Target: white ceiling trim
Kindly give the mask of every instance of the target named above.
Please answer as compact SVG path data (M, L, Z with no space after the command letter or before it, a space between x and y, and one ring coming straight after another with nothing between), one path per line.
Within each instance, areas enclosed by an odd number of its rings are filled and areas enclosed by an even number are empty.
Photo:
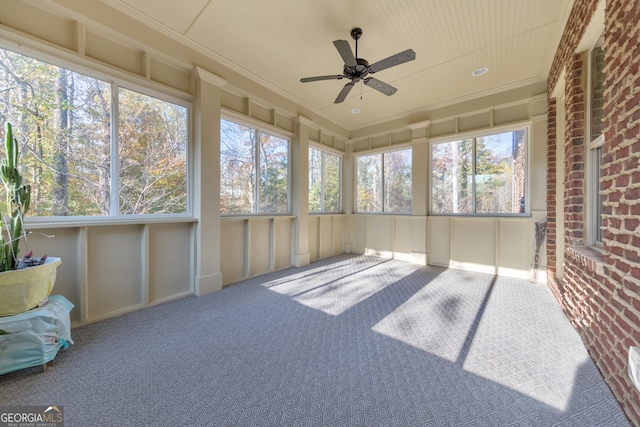
M255 82L273 92L311 111L329 121L338 125L348 131L347 125L343 122L336 121L335 118L326 114L289 93L281 90L269 82L235 64L216 53L191 40L185 36L157 21L143 14L136 9L117 0L102 0L104 3L109 5L115 9L140 21L146 25L158 31L167 36L175 39L196 51L204 55L209 57L223 66Z
M351 130L352 133L389 122L399 120L403 118L422 114L426 115L431 111L483 98L485 97L502 93L506 91L517 89L540 83L545 82L547 78L537 77L496 88L457 98L447 101L441 103L431 104L421 108L404 113L402 113L392 117L388 117L383 120L366 123L362 126L355 128Z

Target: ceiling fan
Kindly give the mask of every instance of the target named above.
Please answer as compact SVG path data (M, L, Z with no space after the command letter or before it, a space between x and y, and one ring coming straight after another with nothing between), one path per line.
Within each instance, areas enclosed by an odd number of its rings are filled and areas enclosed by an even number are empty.
M343 102L355 84L360 81L369 86L389 96L393 95L397 90L396 88L375 78L366 76L397 65L414 60L416 54L412 49L408 49L377 62L371 65L364 59L358 57L358 41L362 34L362 30L358 28L351 29L351 35L355 42L355 56L347 40L337 40L333 42L344 62L343 74L308 77L300 79L302 83L325 80L341 79L346 78L351 80L342 89L333 103L339 103Z

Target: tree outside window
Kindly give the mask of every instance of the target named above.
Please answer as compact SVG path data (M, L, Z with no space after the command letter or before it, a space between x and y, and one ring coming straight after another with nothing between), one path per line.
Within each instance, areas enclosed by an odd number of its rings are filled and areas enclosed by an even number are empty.
M12 122L18 140L25 169L23 173L32 188L31 216L49 217L163 214L184 214L188 212L187 191L188 107L128 90L115 84L0 48L0 122ZM117 143L119 147L117 164L112 164L112 153ZM120 117L119 123L113 123L113 106L117 107ZM112 128L117 128L119 141L112 139ZM117 175L120 183L116 188L113 180ZM111 89L115 86L119 89L115 92Z
M411 213L412 205L412 149L407 149L389 152L356 157L356 211L363 213Z
M340 212L340 183L341 161L340 157L310 146L309 151L309 212L316 213L335 213Z
M187 185L187 161L188 121L186 108L120 87L119 100L119 183L120 213L125 214L143 214L182 213L186 211L185 189Z
M289 213L289 140L250 127L223 119L220 124L221 130L221 149L220 202L222 214L244 214Z
M431 213L436 214L520 214L525 213L527 130L518 130L498 134L433 144L431 148Z

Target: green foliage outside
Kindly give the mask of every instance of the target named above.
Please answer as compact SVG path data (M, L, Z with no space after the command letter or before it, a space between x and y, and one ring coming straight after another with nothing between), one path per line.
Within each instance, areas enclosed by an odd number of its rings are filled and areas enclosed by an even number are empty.
M340 203L340 178L341 168L340 157L314 148L310 146L309 153L309 212L316 213L332 213L339 212L341 208Z
M289 144L287 140L232 122L222 119L221 124L221 157L220 180L220 209L223 214L288 213L289 209L288 200Z
M32 188L32 216L105 216L117 214L166 214L187 212L187 171L188 111L185 107L119 87L114 97L111 83L78 73L22 55L0 49L0 120L14 123L22 159L21 173ZM114 144L113 129L117 132L119 146L116 165L112 164ZM121 208L115 211L112 201L115 192ZM119 122L114 123L114 106L118 107ZM119 188L114 188L114 169L117 174Z
M412 209L412 150L407 149L358 157L356 161L357 196L357 212L366 213L411 213Z
M476 214L521 213L523 206L526 172L526 135L524 131L516 131L482 137L433 144L431 156L431 209L433 213L450 214Z

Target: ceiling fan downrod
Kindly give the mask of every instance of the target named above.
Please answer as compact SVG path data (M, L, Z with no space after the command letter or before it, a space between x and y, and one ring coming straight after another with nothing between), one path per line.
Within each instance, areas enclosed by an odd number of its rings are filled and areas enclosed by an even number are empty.
M355 57L357 60L358 56L358 41L359 39L362 35L362 29L360 28L353 28L351 31L351 35L352 37L355 41Z

